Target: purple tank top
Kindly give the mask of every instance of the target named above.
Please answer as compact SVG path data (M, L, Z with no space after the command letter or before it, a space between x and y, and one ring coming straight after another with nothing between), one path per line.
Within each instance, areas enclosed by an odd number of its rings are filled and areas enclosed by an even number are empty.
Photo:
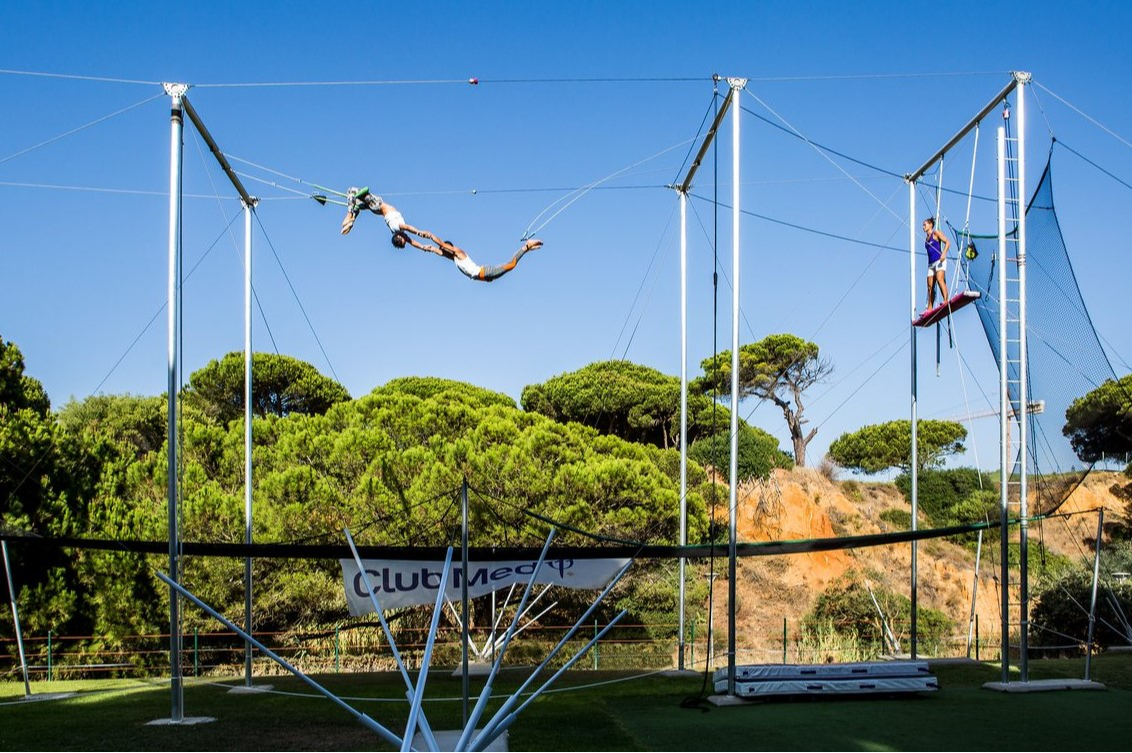
M929 264L934 264L940 260L943 255L942 244L935 236L934 230L925 240L925 247L927 254Z

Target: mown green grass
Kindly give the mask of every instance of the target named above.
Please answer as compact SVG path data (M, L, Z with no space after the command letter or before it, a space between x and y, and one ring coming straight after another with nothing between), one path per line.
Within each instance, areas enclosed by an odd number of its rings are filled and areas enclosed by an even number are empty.
M995 665L941 665L933 667L942 689L918 696L764 701L741 706L685 708L681 702L701 694L702 678L651 676L631 679L632 673L571 672L556 687L574 689L540 697L513 727L509 739L511 750L1025 750L1126 750L1132 734L1132 655L1095 658L1092 677L1108 686L1107 692L1067 691L1006 695L980 689L983 682L1001 679ZM146 726L147 721L170 718L171 701L167 686L124 680L33 684L33 694L73 691L81 695L67 700L22 702L23 685L10 682L0 685L0 747L8 750L387 750L391 748L336 705L312 695L309 687L288 676L268 679L281 694L231 695L220 685L192 683L185 688L184 715L216 717L216 722L197 726ZM323 675L317 679L333 692L349 697L350 704L396 732L404 727L408 708L399 676L394 674ZM439 672L429 677L427 713L434 729L459 728L462 719L461 682ZM1031 661L1029 678L1084 677L1082 660ZM499 683L498 691L513 689L526 674L512 671Z

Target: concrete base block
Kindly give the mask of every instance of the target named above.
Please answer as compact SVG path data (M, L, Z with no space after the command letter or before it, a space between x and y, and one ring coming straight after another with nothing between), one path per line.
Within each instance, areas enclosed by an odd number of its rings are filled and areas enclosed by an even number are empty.
M160 719L147 722L145 726L191 726L215 722L217 720L212 717L183 717L181 721L174 721L171 719Z
M1097 682L1071 679L1055 679L1051 680L1040 680L1024 682L1019 681L1006 683L998 682L986 682L982 687L989 690L1008 693L1025 693L1070 690L1106 690L1106 685Z
M433 733L440 751L453 751L463 731L459 730L446 730L438 731L434 730ZM508 732L505 732L496 739L484 750L490 751L505 752L509 750L508 743ZM413 739L413 747L417 750L428 750L427 746L422 735L418 732ZM481 731L477 729L475 735Z
M250 687L244 685L234 686L227 691L230 694L256 694L269 692L273 690L274 686L269 684L263 684L259 685L254 685Z

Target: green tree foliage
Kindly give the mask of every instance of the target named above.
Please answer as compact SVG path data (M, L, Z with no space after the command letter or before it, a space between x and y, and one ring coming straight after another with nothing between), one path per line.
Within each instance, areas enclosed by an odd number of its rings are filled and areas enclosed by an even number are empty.
M1109 380L1096 389L1075 400L1066 411L1066 423L1062 430L1080 459L1088 463L1096 462L1106 455L1126 455L1132 451L1132 375L1127 375L1118 380ZM1114 483L1109 491L1126 501L1124 521L1111 523L1113 538L1132 539L1132 499L1132 482ZM1126 477L1132 478L1132 462L1123 470Z
M899 530L911 530L911 515L909 510L894 508L890 508L881 512L878 517L882 520L892 525Z
M829 629L840 635L852 637L862 646L878 653L893 650L889 630L899 643L898 649L906 650L911 620L911 602L907 597L869 583L859 571L849 571L819 595L810 612L803 618L802 629L810 634L818 634ZM953 622L944 612L919 606L917 612L917 637L923 646L938 645L953 630Z
M793 468L791 457L780 449L776 438L760 429L741 423L738 438L738 476L741 483L753 478L766 478L773 468ZM721 475L730 482L730 432L725 430L698 440L690 446L688 457L702 465L717 468Z
M27 409L40 416L46 416L50 408L49 399L41 384L24 373L25 367L22 353L15 343L6 342L0 337L0 405L10 412Z
M457 391L463 396L472 398L477 404L485 406L497 405L509 408L516 408L514 400L509 396L466 383L434 377L402 377L390 381L381 389L386 392L391 391L415 396L422 399L432 398L443 393Z
M998 519L999 497L997 485L991 477L975 468L964 467L951 469L925 469L918 474L919 487L917 501L918 510L926 516L933 527L944 527ZM895 478L895 484L910 504L911 498L911 475L904 473Z
M291 357L266 353L253 353L252 410L256 417L273 415L285 417L294 414L323 414L334 404L350 400L350 395L342 385L318 372L311 364ZM213 360L190 376L190 386L185 395L187 403L221 424L242 417L244 412L245 372L244 353L232 352L219 361Z
M529 385L522 391L521 402L524 410L541 414L563 423L577 422L626 440L667 448L679 446L680 396L680 379L625 360L592 363L581 369L554 377L541 384ZM688 430L689 442L729 424L730 416L728 410L713 405L708 397L690 390L688 401Z
M911 422L907 420L895 420L882 424L868 425L854 432L845 433L830 445L828 453L833 460L843 467L871 474L894 468L909 470L911 465ZM959 423L949 421L919 420L917 436L918 464L921 469L939 467L945 458L964 451L963 441L967 434L966 429Z
M564 424L516 408L511 398L463 383L436 379L397 379L357 400L337 402L321 414L266 415L254 420L254 537L257 542L342 542L342 528L350 527L361 545L445 545L459 541L460 509L456 499L463 478L470 482L471 545L541 545L548 526L529 512L560 523L558 544L595 545L582 531L621 540L676 544L679 532L679 453L624 440L576 423ZM83 492L84 536L128 540L164 540L167 524L165 444L155 447L161 398L100 397L67 406L57 426L84 436L86 456L98 459L101 475ZM33 598L38 628L59 630L65 614L82 614L88 627L72 634L95 633L111 647L131 636L165 629L167 591L154 575L167 567L163 557L84 551L67 569L46 576ZM181 537L183 541L240 542L244 537L243 422L218 423L196 410L183 415ZM256 559L255 613L258 630L289 630L338 622L345 611L337 561ZM242 560L184 557L181 578L189 589L224 613L240 614L243 603ZM641 562L633 570L644 575L621 584L606 609L626 607L642 620L673 599L655 564ZM689 539L705 539L707 475L694 463L689 468ZM590 596L565 594L548 619L567 618ZM186 627L212 628L210 619L193 610L185 610ZM414 612L398 623L412 626Z
M1033 646L1063 646L1067 643L1085 644L1088 634L1088 612L1092 596L1092 567L1079 564L1050 579L1038 590L1030 617L1033 627L1031 642ZM1098 591L1095 630L1095 641L1098 646L1129 645L1132 635L1124 635L1124 624L1121 616L1113 606L1113 598L1118 602L1124 617L1132 617L1132 579L1113 580L1111 572L1132 572L1132 543L1124 542L1108 549L1102 556L1101 586Z
M1110 380L1083 396L1074 400L1066 412L1066 423L1063 428L1063 434L1068 437L1075 452L1082 461L1090 463L1100 460L1103 455L1123 455L1132 451L1132 375L1127 375L1118 380Z
M160 396L147 397L126 395L95 395L80 401L70 400L59 412L57 417L61 426L72 434L101 434L139 457L158 450L163 446L167 435L167 400Z
M24 360L18 345L0 340L0 526L7 530L54 536L75 536L86 526L85 500L94 493L99 473L100 455L107 449L57 427L50 409L50 403L40 382L24 374ZM63 629L84 629L84 613L71 609L76 586L74 570L69 565L69 557L61 551L13 546L11 552L14 578L19 585L20 601L29 629L40 627L50 618ZM6 581L0 587L7 593Z
M794 459L798 466L806 466L806 448L818 429L805 430L803 393L810 387L825 380L832 371L832 365L819 357L819 350L817 345L790 334L775 334L756 342L741 346L739 350L739 398L754 397L771 401L782 410L791 435ZM705 374L694 382L698 390L705 393L714 392L728 400L730 395L732 353L725 350L712 358L705 359L701 365Z

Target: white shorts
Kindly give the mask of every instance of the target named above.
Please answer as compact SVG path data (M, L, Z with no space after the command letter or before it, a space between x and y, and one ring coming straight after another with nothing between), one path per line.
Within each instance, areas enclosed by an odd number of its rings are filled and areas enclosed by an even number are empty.
M928 273L942 272L946 272L946 258L941 258L940 260L934 263L928 265Z
M398 211L391 211L384 214L384 219L388 227L392 233L396 233L402 230L402 228L405 223L402 213Z

